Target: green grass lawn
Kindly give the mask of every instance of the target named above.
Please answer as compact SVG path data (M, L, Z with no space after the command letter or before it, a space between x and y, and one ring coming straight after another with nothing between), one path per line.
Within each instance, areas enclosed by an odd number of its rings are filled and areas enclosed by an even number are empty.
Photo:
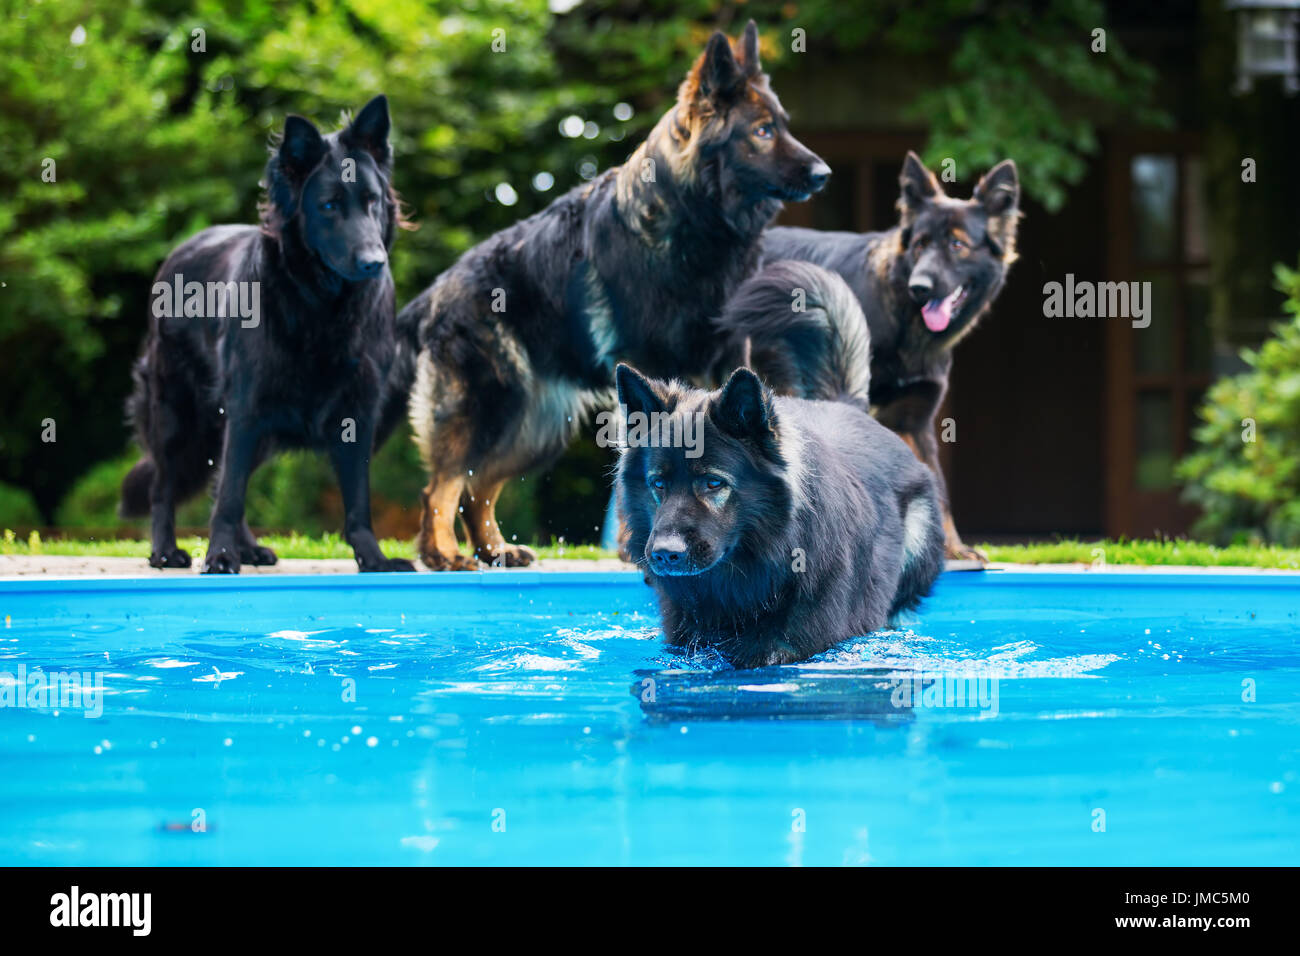
M1109 565L1174 566L1229 566L1280 569L1300 569L1300 549L1271 546L1248 546L1244 545L1221 547L1183 539L1161 540L1119 540L1083 541L1068 539L1055 542L1021 545L981 545L992 562L1034 564L1079 563L1093 564L1102 561Z
M981 545L994 563L1046 564L1071 563L1095 564L1102 557L1107 565L1226 566L1291 569L1300 569L1300 549L1271 546L1241 546L1219 547L1187 540L1121 540L1083 541L1068 539L1054 542L1023 545ZM7 530L0 539L0 554L24 555L35 554L92 557L148 557L149 542L137 540L88 541L69 538L42 539L37 535L24 539ZM351 549L338 533L316 537L297 535L269 535L260 540L283 558L324 559L353 557ZM548 545L532 545L541 557L588 559L616 557L615 553L594 545L553 542ZM415 559L412 540L385 539L381 544L385 554ZM180 539L179 545L196 555L201 553L206 539L192 536Z
M95 541L66 538L41 539L37 534L23 540L7 529L0 539L0 554L21 555L37 554L59 556L148 558L150 546L148 541L124 539ZM303 559L349 559L353 557L352 549L339 534L331 533L319 537L300 535L268 535L260 538L261 543L275 551L280 558ZM532 545L540 557L589 559L616 557L615 553L592 545L554 542L548 545ZM415 559L414 542L410 539L384 539L379 543L387 556ZM195 536L178 538L178 545L194 555L202 554L207 539ZM461 548L468 553L467 545Z

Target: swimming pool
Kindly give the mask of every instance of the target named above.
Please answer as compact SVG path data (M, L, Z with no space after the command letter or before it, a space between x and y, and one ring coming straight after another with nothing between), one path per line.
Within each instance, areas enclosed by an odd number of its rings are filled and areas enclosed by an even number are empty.
M492 572L459 575L13 580L0 582L0 679L10 694L0 714L0 863L61 865L174 864L1295 864L1300 846L1300 578L1287 575L951 572L900 630L878 633L795 667L737 673L705 655L680 657L661 646L649 591L635 573ZM30 692L74 671L104 689L49 706Z

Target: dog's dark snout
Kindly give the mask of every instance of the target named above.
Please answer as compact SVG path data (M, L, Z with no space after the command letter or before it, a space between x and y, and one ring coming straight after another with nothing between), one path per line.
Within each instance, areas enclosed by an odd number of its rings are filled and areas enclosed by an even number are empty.
M381 251L358 254L356 263L357 271L362 275L368 278L376 277L381 273L387 261L386 255Z
M914 275L910 277L908 289L913 300L917 302L923 302L927 301L932 297L933 289L933 281L930 277L923 275Z
M809 187L812 192L818 192L824 187L831 175L831 168L823 161L818 159L808 168L808 179Z
M670 573L680 570L685 567L688 552L686 542L680 535L672 534L656 536L650 543L650 562L655 573Z

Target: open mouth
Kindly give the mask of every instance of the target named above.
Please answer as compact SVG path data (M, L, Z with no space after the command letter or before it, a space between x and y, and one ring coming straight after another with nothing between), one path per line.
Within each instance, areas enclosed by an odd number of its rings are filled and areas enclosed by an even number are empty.
M812 192L805 189L801 190L793 187L784 186L772 189L770 192L771 197L780 200L790 202L802 202L807 200L812 197Z
M963 286L959 286L945 298L930 299L922 308L922 317L926 326L931 332L940 333L947 329L958 312L966 297L966 291Z

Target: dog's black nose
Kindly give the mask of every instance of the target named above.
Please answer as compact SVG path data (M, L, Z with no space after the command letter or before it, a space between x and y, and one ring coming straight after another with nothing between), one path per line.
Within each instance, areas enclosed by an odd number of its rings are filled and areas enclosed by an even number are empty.
M830 177L832 170L824 161L819 160L810 167L808 174L808 179L810 191L815 193L819 191L823 188Z
M657 574L671 574L685 568L688 551L685 541L679 535L667 535L655 538L651 545L650 560L652 570Z
M386 256L382 255L368 254L363 254L358 256L357 261L357 269L360 274L368 278L372 278L378 276L382 271L386 263Z
M919 276L913 275L909 281L909 293L914 301L920 303L926 302L932 297L933 289L933 280L926 276Z

